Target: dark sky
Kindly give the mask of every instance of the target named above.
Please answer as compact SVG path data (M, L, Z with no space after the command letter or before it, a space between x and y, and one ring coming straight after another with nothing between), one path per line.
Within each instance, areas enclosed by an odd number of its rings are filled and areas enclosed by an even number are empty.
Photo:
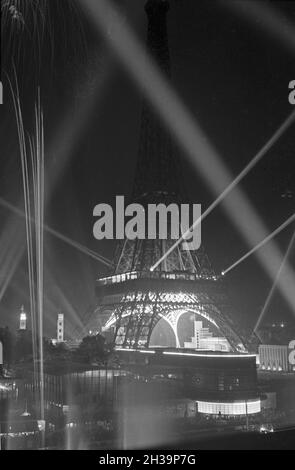
M44 109L46 145L46 222L69 237L110 258L114 255L115 242L96 241L92 234L94 206L100 202L113 203L115 195L130 195L136 162L140 121L141 97L134 85L103 42L94 32L81 13L70 10L65 0L62 7L52 0L50 19L46 24L43 42L33 33L17 31L15 24L7 24L2 37L3 80L5 104L1 108L0 142L1 148L0 196L22 207L22 184L15 122L5 72L12 78L12 60L16 67L20 86L26 126L31 129L36 86L40 84ZM168 26L174 86L234 174L238 173L270 137L292 110L288 100L288 83L295 78L295 51L267 33L259 19L253 25L216 1L172 0L169 15ZM56 313L61 309L66 315L69 324L77 316L82 318L86 310L95 303L94 278L107 272L104 266L46 234L45 247L46 334L53 335ZM269 230L273 230L294 212L295 171L294 164L295 135L293 126L245 179L241 185ZM253 256L229 274L230 290L242 322L250 327L254 325L271 286L270 280ZM219 207L203 223L203 242L217 272L225 268L246 252L248 247ZM18 309L23 302L29 309L26 259L24 255L0 301L0 325L16 326ZM192 201L207 207L212 201L211 193L180 152L185 184ZM145 41L146 25L143 0L125 0L119 2L125 17L135 30L141 40ZM276 293L267 315L266 323L274 318L294 321L283 299ZM6 246L10 213L0 207L0 261ZM274 8L295 24L295 2L260 2ZM282 250L286 249L292 234L292 226L275 238ZM22 230L25 243L24 222L14 217L18 232ZM0 265L0 292L6 276ZM288 189L292 198L282 197ZM74 134L67 133L72 126ZM33 27L28 16L27 23Z

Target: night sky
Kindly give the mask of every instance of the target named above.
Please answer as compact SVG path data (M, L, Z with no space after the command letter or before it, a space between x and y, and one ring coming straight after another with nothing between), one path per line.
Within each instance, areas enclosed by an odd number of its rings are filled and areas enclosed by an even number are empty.
M137 154L141 107L141 97L134 84L81 12L72 11L64 0L62 8L53 0L51 4L50 21L46 24L43 42L29 30L18 32L14 24L7 24L2 37L2 75L5 103L1 108L0 142L1 146L0 196L23 208L21 173L15 121L6 74L12 79L12 65L14 61L18 77L26 127L31 130L36 87L40 85L45 118L46 172L46 223L71 238L111 259L116 246L115 242L94 240L92 233L94 205L103 202L113 204L116 195L130 196L132 189ZM251 23L217 1L171 0L168 25L173 81L173 85L234 174L238 174L293 110L288 101L288 83L295 78L295 52L265 30L260 20ZM45 334L53 335L57 312L61 310L66 314L68 335L78 324L77 317L83 319L86 310L95 304L94 287L95 278L108 272L105 266L46 234L45 239ZM295 134L293 125L240 185L271 232L294 212L295 194ZM253 328L272 284L253 255L229 274L230 292L242 324ZM202 228L203 243L216 271L221 272L249 249L219 206L204 222ZM17 326L17 313L22 303L29 309L26 256L22 257L0 301L0 325ZM211 192L179 152L187 192L193 202L202 204L204 210L212 201ZM145 0L125 0L119 2L126 21L130 23L143 42L146 35ZM25 222L0 207L0 261L8 245L13 257L13 236L7 246L8 224L16 224L13 233L23 234L16 243L25 243ZM279 293L274 296L265 320L295 320ZM295 2L260 2L274 8L295 24ZM285 251L294 229L294 223L275 238L279 246ZM0 265L0 292L8 273ZM295 254L293 249L290 261L293 267Z

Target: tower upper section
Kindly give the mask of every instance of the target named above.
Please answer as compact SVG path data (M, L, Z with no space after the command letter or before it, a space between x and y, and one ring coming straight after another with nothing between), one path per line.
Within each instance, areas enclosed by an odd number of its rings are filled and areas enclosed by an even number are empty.
M180 190L179 187L179 170L174 148L170 134L151 105L144 100L143 103L137 166L133 191L133 200L142 202L178 202ZM167 25L167 15L169 8L169 2L166 0L148 0L145 7L148 21L147 40L147 52L161 73L168 79L170 78L170 57L168 44Z

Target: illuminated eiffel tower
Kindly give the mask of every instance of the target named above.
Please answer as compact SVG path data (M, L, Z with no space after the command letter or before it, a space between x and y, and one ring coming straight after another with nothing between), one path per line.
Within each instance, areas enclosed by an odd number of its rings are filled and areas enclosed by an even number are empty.
M246 343L237 332L233 324L233 311L227 296L224 281L221 277L216 275L203 247L195 251L185 250L181 244L153 271L149 270L176 240L169 240L126 239L119 245L115 258L115 270L109 277L97 279L96 288L98 304L92 318L91 327L102 318L106 319L103 330L107 331L113 328L115 345L127 348L143 348L149 346L151 335L159 320L164 319L167 323L167 328L172 328L175 336L175 346L180 347L178 335L178 321L183 314L188 312L208 323L213 331L227 339L230 351L246 351ZM174 145L170 135L148 103L144 101L142 112L138 161L131 203L138 202L145 208L147 204L174 203L179 204L184 202L185 197L180 184L180 171ZM165 76L170 78L170 63L167 33L167 14L170 4L165 0L148 0L145 8L148 18L147 48Z

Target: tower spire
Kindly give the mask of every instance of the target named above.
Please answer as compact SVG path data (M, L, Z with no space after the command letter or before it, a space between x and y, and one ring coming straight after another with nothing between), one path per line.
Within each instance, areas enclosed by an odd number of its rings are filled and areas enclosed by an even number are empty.
M177 163L170 134L164 126L156 113L149 103L144 100L142 110L139 147L136 172L132 199L137 200L169 202L178 200L179 191ZM148 0L145 7L148 20L147 41L147 50L151 57L164 75L169 79L171 74L170 67L170 56L168 43L167 26L167 15L169 8L169 2L166 0Z
M170 57L168 41L167 26L167 14L170 8L168 0L149 0L146 4L145 9L148 19L147 42L147 46L149 51L160 68L161 70L165 72L168 77L171 73L170 66Z

